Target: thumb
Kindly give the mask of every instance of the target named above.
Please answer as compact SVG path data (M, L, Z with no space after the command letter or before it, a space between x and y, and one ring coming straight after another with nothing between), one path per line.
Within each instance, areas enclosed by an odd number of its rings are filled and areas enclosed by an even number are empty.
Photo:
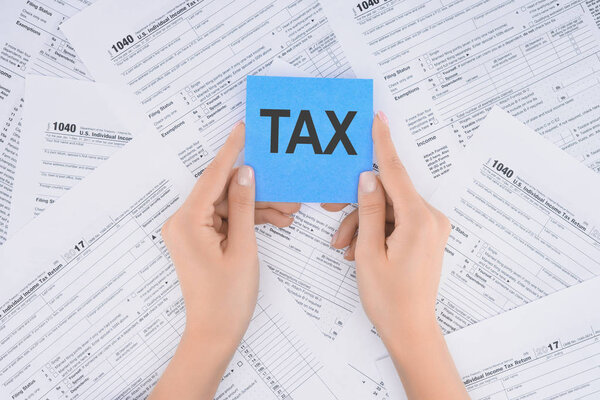
M249 254L256 251L256 240L254 228L255 196L255 185L254 172L252 167L244 165L239 168L232 178L228 191L228 243L227 247L229 251L240 252L243 254Z
M358 235L355 254L357 259L368 257L379 256L385 254L385 227L386 207L385 194L381 183L373 171L367 171L360 174L358 193L358 204L359 226Z

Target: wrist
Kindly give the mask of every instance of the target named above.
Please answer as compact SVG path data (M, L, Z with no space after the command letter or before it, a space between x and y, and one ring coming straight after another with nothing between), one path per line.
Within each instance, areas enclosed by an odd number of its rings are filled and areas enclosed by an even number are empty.
M212 336L206 336L202 331L194 331L186 327L176 351L174 355L150 397L154 399L188 398L203 399L213 399L219 383L236 349Z
M234 339L227 336L215 335L214 332L208 332L202 329L194 329L186 326L177 350L197 359L199 363L206 363L208 359L213 365L222 367L223 369L227 366L234 354L238 344Z
M399 360L403 359L408 352L414 352L421 348L426 347L443 339L443 335L436 319L434 315L414 318L397 320L382 328L376 327L377 331L386 347L389 353Z

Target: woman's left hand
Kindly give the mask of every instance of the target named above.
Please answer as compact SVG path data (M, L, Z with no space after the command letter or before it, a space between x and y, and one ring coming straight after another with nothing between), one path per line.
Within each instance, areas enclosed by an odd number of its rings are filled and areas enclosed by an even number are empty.
M245 128L243 123L238 123L215 158L200 177L183 205L163 226L162 235L170 254L178 276L186 308L186 327L177 351L152 394L152 399L212 399L224 372L247 328L256 305L259 282L259 267L254 224L268 222L281 226L288 226L294 218L285 214L296 212L300 205L281 203L277 205L267 203L256 209L254 171L250 166L232 167L244 145Z

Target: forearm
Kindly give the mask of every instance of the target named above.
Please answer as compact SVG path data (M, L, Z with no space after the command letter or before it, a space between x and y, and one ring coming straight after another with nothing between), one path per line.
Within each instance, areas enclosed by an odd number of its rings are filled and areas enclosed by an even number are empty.
M189 399L200 400L213 399L222 377L235 351L235 347L217 338L207 338L199 334L186 331L181 340L176 352L153 391L149 399L154 400L172 399L185 400Z
M470 398L457 371L437 322L433 321L408 328L404 327L397 330L403 332L383 339L391 356L409 399L427 400L432 399L461 400Z

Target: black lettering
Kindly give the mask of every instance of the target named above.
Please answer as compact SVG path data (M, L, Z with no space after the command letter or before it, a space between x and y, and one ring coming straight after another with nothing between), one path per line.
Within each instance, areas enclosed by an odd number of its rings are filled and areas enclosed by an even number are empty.
M290 117L290 110L282 109L260 109L260 117L271 117L271 138L270 153L278 153L279 126L279 117Z
M335 149L340 141L341 141L348 155L357 155L357 153L350 141L348 137L346 132L350 124L357 113L356 111L352 111L348 112L341 125L334 111L326 111L327 116L328 116L331 123L335 130L334 135L324 151L324 154L332 154Z
M301 110L298 119L287 148L286 153L294 153L297 144L312 144L315 154L322 154L322 150L312 118L309 110ZM308 136L300 136L304 125L306 125Z

